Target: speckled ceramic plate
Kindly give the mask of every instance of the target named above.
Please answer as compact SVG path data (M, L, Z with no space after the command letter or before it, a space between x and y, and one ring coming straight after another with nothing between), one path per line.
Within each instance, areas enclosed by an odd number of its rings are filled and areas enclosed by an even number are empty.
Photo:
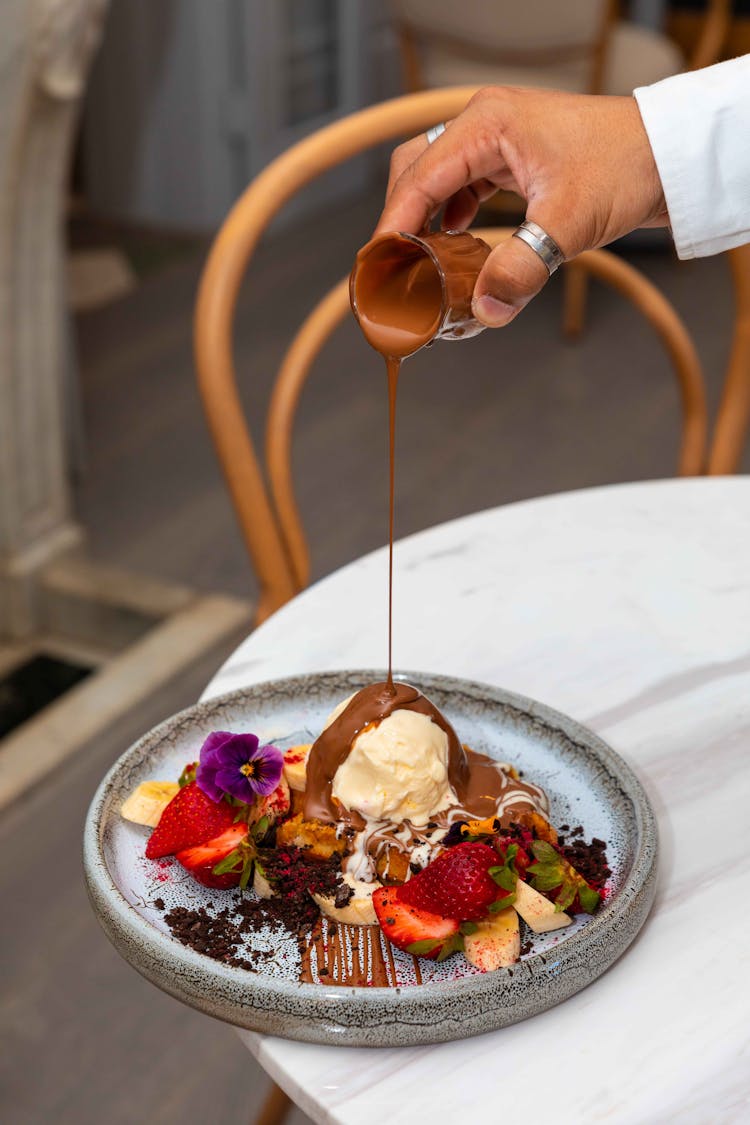
M226 966L177 942L153 901L162 898L167 906L232 905L234 892L203 889L173 860L148 861L143 852L149 831L123 821L118 812L123 800L145 779L176 779L186 761L194 760L205 736L214 729L249 730L283 747L313 740L334 705L366 683L384 679L383 672L355 671L309 675L260 684L196 705L161 724L126 751L101 783L87 816L84 844L84 865L91 902L109 939L134 967L163 990L210 1015L242 1027L304 1041L369 1046L411 1045L451 1040L499 1028L548 1009L589 984L621 955L642 927L654 898L657 840L655 818L640 783L623 760L592 732L546 706L484 684L420 673L397 676L421 688L449 718L463 742L498 759L510 761L549 793L553 824L583 825L585 836L606 839L612 877L606 902L594 918L578 919L570 928L537 937L518 965L483 975L457 955L440 966L420 960L420 982L413 958L397 953L389 963L390 987L351 987L299 982L300 957L295 940L264 932L248 936L247 956L260 949L257 972ZM361 956L350 948L343 955Z

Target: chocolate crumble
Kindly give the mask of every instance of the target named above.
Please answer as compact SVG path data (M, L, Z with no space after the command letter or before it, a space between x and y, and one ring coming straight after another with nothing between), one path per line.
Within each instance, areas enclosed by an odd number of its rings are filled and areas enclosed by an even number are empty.
M194 910L183 907L175 907L164 916L173 936L183 944L214 959L235 967L255 971L254 965L247 958L236 955L243 939L240 930L230 919L230 911L226 907L215 916L210 915L204 907Z
M346 883L342 883L337 887L334 899L334 903L337 908L342 908L347 906L354 894L354 888Z
M577 838L560 847L563 855L591 886L598 890L603 888L611 874L606 855L606 842L594 837L589 845L582 839Z

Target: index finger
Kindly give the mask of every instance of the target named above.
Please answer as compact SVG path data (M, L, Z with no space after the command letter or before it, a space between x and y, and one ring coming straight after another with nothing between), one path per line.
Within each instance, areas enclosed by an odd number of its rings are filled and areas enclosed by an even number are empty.
M426 146L404 170L393 186L377 225L375 234L392 229L415 234L422 230L431 215L460 189L491 174L495 175L508 169L498 145L499 129L497 136L492 136L471 105L452 122L451 126L432 145Z
M428 147L426 134L421 134L395 148L391 156L388 182L385 195L386 205L396 183L402 174Z

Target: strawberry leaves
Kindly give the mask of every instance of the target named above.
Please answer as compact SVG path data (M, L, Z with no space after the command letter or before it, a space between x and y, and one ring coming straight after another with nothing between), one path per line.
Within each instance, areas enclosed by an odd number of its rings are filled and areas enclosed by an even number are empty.
M488 874L500 888L505 893L489 906L490 912L495 913L510 906L515 902L518 877L518 873L515 866L515 862L519 851L518 844L509 844L505 852L503 863L490 868Z
M240 873L239 889L246 890L256 864L262 870L258 862L258 845L269 830L270 824L270 818L264 816L250 828L248 836L231 852L212 868L212 874L216 876ZM239 815L235 817L235 823L243 818Z
M249 837L243 841L223 859L212 868L212 874L218 876L229 874L236 875L240 872L239 886L241 890L245 890L251 878L256 858L256 848L254 843Z
M566 911L578 900L582 911L590 914L594 913L601 899L600 893L593 889L562 855L551 844L537 839L531 846L536 861L528 867L528 873L532 876L531 886L545 895L553 901L557 912Z
M435 959L439 964L456 952L464 950L464 942L463 933L475 932L477 928L473 923L464 923L459 932L445 940L426 939L412 942L404 950L414 956L428 957L439 950ZM472 930L464 930L464 926L472 926Z
M179 787L183 788L191 783L195 781L196 772L198 763L196 762L186 764L178 780Z

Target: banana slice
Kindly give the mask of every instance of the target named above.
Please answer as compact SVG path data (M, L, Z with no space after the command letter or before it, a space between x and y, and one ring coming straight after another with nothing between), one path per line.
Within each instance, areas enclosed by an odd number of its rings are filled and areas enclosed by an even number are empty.
M520 932L517 913L513 907L509 907L499 912L486 921L477 923L477 929L473 934L464 936L465 957L471 964L485 972L512 965L518 961L520 956Z
M514 904L518 913L534 933L544 933L568 926L572 922L572 918L566 913L561 911L556 911L554 903L528 884L519 879L516 886L516 899Z
M156 827L165 808L179 791L179 783L166 781L147 781L139 785L123 804L120 811L123 818L137 824L152 827Z
M323 913L329 918L339 923L360 926L377 925L377 919L372 901L373 892L380 884L376 882L369 883L354 879L350 874L344 872L343 881L353 889L354 893L347 904L341 907L337 907L333 898L325 897L314 893L313 898Z
M253 888L256 894L262 899L270 899L274 893L273 889L264 874L262 874L256 865L254 872L253 879Z
M290 789L300 792L304 792L306 785L307 762L311 748L311 744L302 744L289 748L284 755L283 775Z

